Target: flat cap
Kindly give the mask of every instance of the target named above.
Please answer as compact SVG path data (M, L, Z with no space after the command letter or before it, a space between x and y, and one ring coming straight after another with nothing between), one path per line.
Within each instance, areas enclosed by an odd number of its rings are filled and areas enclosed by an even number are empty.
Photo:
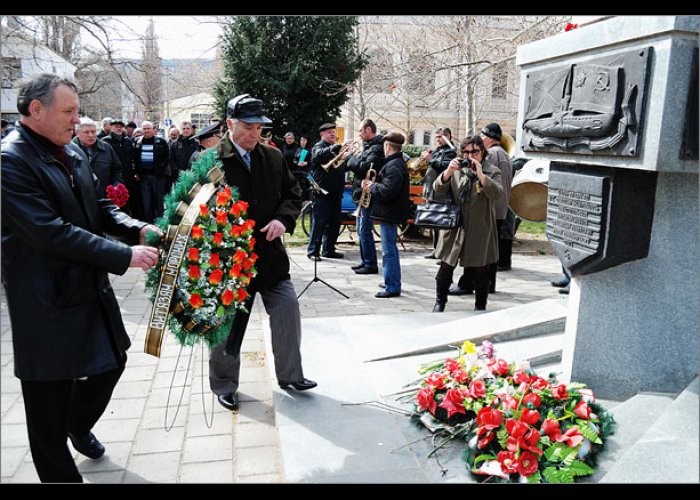
M263 101L252 97L248 94L242 94L229 100L227 106L227 117L239 119L247 123L258 123L269 124L273 122L264 115Z
M327 130L334 129L336 128L336 125L333 123L325 123L321 125L318 130L320 132Z
M382 142L388 141L389 142L399 145L403 145L405 141L405 139L404 135L398 132L390 132L387 134L383 136Z

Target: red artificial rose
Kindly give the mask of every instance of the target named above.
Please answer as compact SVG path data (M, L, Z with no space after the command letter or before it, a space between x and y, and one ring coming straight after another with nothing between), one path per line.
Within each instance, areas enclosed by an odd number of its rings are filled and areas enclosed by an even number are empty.
M209 262L210 266L215 267L219 267L220 265L220 257L218 253L211 253L210 255Z
M232 191L230 187L231 186L226 185L224 188L224 191L227 195L228 199L232 199L233 195L232 196Z
M205 204L200 204L200 214L199 214L202 219L206 220L208 219L210 215L208 206Z
M464 399L468 396L467 390L460 388L455 388L447 391L443 400L438 406L446 410L449 418L450 418L456 413L466 414L466 409L463 403Z
M508 374L510 370L508 363L503 359L500 358L496 359L492 359L486 364L492 373L499 376L503 376Z
M455 381L460 384L466 384L470 381L470 377L468 372L464 370L458 369L460 370L457 370L452 374Z
M229 289L226 289L222 295L221 297L221 301L224 306L229 306L235 297L234 293Z
M425 383L437 389L443 389L445 386L445 376L435 372L430 373L425 379Z
M559 442L564 442L567 446L571 447L575 447L579 445L583 441L584 437L578 429L574 427L569 427L564 433Z
M197 281L201 277L200 270L199 266L195 265L190 265L189 268L189 279Z
M566 386L563 384L559 385L550 387L550 391L553 397L558 400L563 400L568 398L569 396L568 392L566 390Z
M528 427L525 423L520 420L512 418L506 419L506 430L509 436L516 438L523 436L527 431Z
M241 273L242 269L240 265L238 264L234 264L229 271L229 275L230 277L237 278Z
M529 476L533 474L537 471L538 467L538 458L533 453L527 452L523 452L518 459L516 463L516 469L519 474L525 477Z
M488 432L482 438L477 441L477 447L478 449L482 449L486 447L487 445L491 443L496 435L496 433L492 430Z
M573 411L579 417L583 419L589 420L591 416L591 408L587 405L585 401L581 400L576 406Z
M223 271L220 269L214 269L216 270L212 271L209 277L209 283L213 285L219 284L221 281L223 277Z
M221 246L221 245L223 241L223 234L220 232L215 232L212 238L212 243L216 246Z
M498 453L497 458L503 472L507 474L511 474L517 472L517 468L516 459L515 453L510 451L502 451Z
M216 205L219 206L226 206L230 197L225 191L219 191L218 193L217 191Z
M539 412L535 410L525 409L521 415L521 420L527 424L531 425L535 425L539 421L540 417Z
M541 437L541 433L537 430L533 428L529 428L525 434L525 435L518 439L518 444L523 450L527 450L531 452L535 453L541 456L543 452L537 445Z
M459 369L461 369L461 365L458 362L451 358L447 358L445 361L445 367L447 371L451 373Z
M230 231L229 232L230 235L237 238L241 236L242 232L242 227L239 225L233 224Z
M484 396L486 392L486 387L483 380L474 380L469 385L468 393L472 398L476 399L480 398Z
M256 253L252 252L249 257L252 262L256 262L258 258L258 256ZM254 241L255 240L251 238L251 249L252 249Z
M238 249L232 258L234 263L238 264L242 264L243 262L247 257L246 252L243 252L245 251Z
M201 227L197 225L192 227L191 233L191 237L196 241L200 241L203 237L203 231Z
M247 211L248 206L249 206L247 202L243 200L239 200L238 205L243 212Z
M541 399L539 395L535 393L531 392L522 397L522 403L526 405L531 404L536 408L540 408L539 407L541 403Z
M503 423L503 412L497 409L490 407L484 407L478 412L477 419L478 433L480 436L483 432L497 428Z
M238 203L234 203L229 210L229 214L233 215L235 219L239 218L242 210L239 204Z
M243 302L249 295L244 289L240 288L237 292L236 297L239 302Z
M417 397L417 401L419 410L427 410L434 415L437 407L437 404L434 399L434 393L432 389L426 387L421 389L418 393Z
M519 385L525 383L529 383L530 379L529 375L523 371L518 371L513 374L513 379L515 383Z
M224 226L226 225L227 221L227 214L226 212L221 210L217 210L216 213L216 221L217 225Z
M519 402L517 398L507 394L500 397L500 398L505 408L505 409L509 409L513 410L517 408L519 406Z
M537 390L542 390L546 389L550 385L548 381L540 377L534 376L533 376L530 381L530 382L532 389Z
M562 433L557 420L553 419L545 419L541 426L541 431L545 433L549 437L551 441L556 442L561 441Z
M200 257L199 254L199 249L193 247L188 249L188 260L192 262L199 262Z
M250 269L251 266L252 268L253 263L250 259L246 258L242 263L242 266L244 270L246 270Z
M200 295L198 293L194 293L189 297L189 302L192 307L196 309L202 306L203 302Z

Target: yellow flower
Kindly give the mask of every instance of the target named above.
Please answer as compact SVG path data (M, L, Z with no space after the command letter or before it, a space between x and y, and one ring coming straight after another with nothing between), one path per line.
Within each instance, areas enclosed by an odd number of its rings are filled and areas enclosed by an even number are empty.
M466 354L473 354L477 353L477 350L475 344L469 341L465 341L462 346L462 351Z

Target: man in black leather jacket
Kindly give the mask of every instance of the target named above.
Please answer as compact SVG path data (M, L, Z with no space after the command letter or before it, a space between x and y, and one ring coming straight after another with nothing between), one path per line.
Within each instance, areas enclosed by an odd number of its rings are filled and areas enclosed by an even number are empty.
M97 127L95 122L89 118L83 117L78 127L77 134L73 141L76 144L81 148L86 155L98 182L97 186L97 190L99 197L105 197L107 186L115 186L123 182L122 169L121 163L116 153L110 145L101 140L97 140Z
M86 156L71 140L73 130L78 121L79 100L75 84L52 74L41 74L20 85L17 104L21 117L19 127L2 141L2 273L12 330L15 375L21 380L30 448L35 467L42 482L83 482L66 442L68 437L77 451L95 460L106 451L91 431L108 404L113 390L124 369L130 340L121 317L120 308L108 277L109 273L123 275L130 266L146 270L158 262L158 250L142 245L147 231L161 232L155 227L129 217L108 199L97 197L93 177ZM123 239L133 246L106 237L105 233Z
M382 139L382 135L378 134L376 125L371 119L366 119L362 123L358 132L363 142L363 149L359 157L354 155L349 157L346 167L354 173L353 188L353 202L358 203L361 197L362 189L362 182L367 176L370 166L374 171L375 176L383 164L384 160L384 151ZM373 228L374 222L371 217L369 207L361 207L356 226L359 239L360 255L361 261L359 265L351 268L358 274L378 274L377 256L373 234Z

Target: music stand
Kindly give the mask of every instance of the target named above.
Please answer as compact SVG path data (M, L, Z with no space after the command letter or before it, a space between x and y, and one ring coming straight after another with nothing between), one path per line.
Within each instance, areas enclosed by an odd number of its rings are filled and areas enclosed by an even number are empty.
M317 273L317 269L318 257L313 256L314 264L314 275L312 279L306 286L298 295L297 298L300 298L308 289L312 284L316 282L320 282L325 285L332 290L343 296L349 300L349 296L348 296L328 283L322 279L318 277ZM321 193L325 194L329 193L325 189L321 188L316 182L311 175L307 175L310 182L313 193L314 200L317 193Z

